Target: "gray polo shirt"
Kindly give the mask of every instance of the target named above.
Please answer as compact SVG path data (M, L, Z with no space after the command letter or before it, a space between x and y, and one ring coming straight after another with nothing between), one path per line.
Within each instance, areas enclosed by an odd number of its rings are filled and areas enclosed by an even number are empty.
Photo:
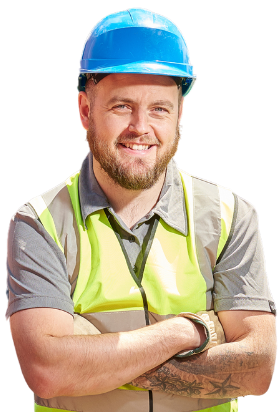
M73 304L64 255L28 206L24 205L16 214L11 221L8 240L8 291L9 303L6 315L8 317L20 310L38 307L47 307L60 309L73 314ZM229 245L221 260L214 269L215 285L213 294L215 311L236 309L251 310L274 311L276 307L270 294L264 267L263 255L257 225L257 218L254 209L244 199L238 198L238 205L237 216L233 235ZM92 166L92 156L90 153L82 164L79 182L79 191L81 212L85 225L87 217L97 210L106 209L113 217L117 231L120 235L132 267L137 275L141 265L148 240L148 230L156 214L170 226L186 236L188 232L187 225L187 215L182 184L179 172L173 159L168 166L164 183L158 202L152 210L135 224L132 228L128 228L122 220L114 211L96 180Z

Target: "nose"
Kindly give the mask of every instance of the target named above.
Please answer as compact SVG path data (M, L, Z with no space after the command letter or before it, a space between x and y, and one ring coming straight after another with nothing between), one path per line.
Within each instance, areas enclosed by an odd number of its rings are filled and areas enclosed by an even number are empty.
M149 133L149 128L148 117L147 113L143 110L142 109L138 109L138 110L133 111L128 129L129 129L129 131L137 134L138 135L143 135Z

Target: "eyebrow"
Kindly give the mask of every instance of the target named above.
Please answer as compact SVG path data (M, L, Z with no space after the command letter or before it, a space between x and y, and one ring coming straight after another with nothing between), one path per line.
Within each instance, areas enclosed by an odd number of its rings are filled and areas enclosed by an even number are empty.
M170 108L172 110L174 110L174 105L168 100L156 100L158 101L154 101L153 104L153 105L160 106L164 106Z
M133 103L135 102L131 99L119 96L115 96L113 97L109 100L107 104L109 105L112 104L120 102L129 103Z
M135 102L134 100L124 97L118 96L114 96L109 100L107 104L109 105L120 102L131 104L134 104ZM157 101L153 101L151 105L168 107L170 110L174 110L174 105L168 100L155 100Z

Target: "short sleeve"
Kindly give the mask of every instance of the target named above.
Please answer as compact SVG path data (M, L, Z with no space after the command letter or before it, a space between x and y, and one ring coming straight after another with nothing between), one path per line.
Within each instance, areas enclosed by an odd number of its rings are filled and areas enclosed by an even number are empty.
M275 313L275 305L268 286L268 282L265 270L264 259L261 241L258 228L257 214L254 208L246 201L238 197L236 197L234 222L230 240L221 259L216 265L214 272L214 309L216 312L224 310L250 310L271 312Z
M17 213L11 221L8 238L8 257L7 261L8 277L8 308L6 314L7 317L18 311L26 309L44 307L59 309L67 312L73 315L73 302L70 295L71 291L71 287L68 278L65 256L40 222L34 215L30 208L25 204Z

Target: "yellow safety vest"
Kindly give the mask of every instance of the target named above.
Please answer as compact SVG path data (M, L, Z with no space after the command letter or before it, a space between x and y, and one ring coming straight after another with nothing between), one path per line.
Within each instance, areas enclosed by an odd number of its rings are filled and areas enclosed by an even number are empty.
M212 309L214 280L212 272L217 260L224 252L229 236L233 219L234 207L234 196L230 191L181 172L188 222L188 236L183 235L160 219L154 224L144 258L141 273L135 275L118 234L112 229L113 223L109 214L102 210L93 213L87 217L85 227L81 213L78 191L79 174L74 175L60 188L34 199L30 203L45 228L66 256L66 260L73 261L73 256L65 246L65 238L68 244L76 244L72 248L76 253L78 265L70 279L73 293L74 311L88 320L103 333L134 330L183 312L195 312ZM202 399L171 395L167 393L143 390L127 384L118 389L104 394L81 397L61 397L50 399L42 399L35 395L35 412L71 411L88 412L96 411L103 412L119 411L124 412L149 412L151 402L155 412L186 412L203 410L205 412L237 412L237 401L228 399Z

